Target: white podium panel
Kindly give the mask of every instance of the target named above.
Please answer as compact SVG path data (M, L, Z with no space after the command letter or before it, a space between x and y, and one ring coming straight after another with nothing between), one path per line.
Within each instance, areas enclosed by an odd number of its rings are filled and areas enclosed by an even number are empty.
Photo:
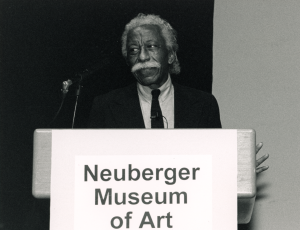
M95 134L102 133L101 135L107 136L106 133L114 139L122 133L127 142L123 143L115 142L113 148L119 145L118 149L127 149L127 153L122 153L124 159L130 159L130 155L134 154L134 159L141 157L133 153L128 152L128 148L135 149L138 145L138 139L142 137L146 132L145 138L149 138L147 143L153 145L152 136L160 136L168 138L165 145L155 155L159 157L165 148L172 143L169 141L173 135L175 141L184 143L184 140L189 140L189 132L193 136L192 141L189 145L197 146L201 146L201 142L204 138L195 141L195 132L199 132L199 136L203 136L203 132L211 133L212 132L226 132L226 130L201 130L193 129L171 130L160 130L157 135L156 130L49 130L41 129L34 132L34 152L33 185L33 195L37 198L49 198L51 189L51 157L53 149L52 136L53 133L67 132L81 132L86 134L92 132ZM254 204L256 191L255 180L255 132L252 130L230 130L236 132L236 147L238 155L237 158L237 183L238 213L238 223L246 223L250 221ZM188 153L180 150L180 154L175 152L175 155L189 155L190 158L184 157L176 162L184 162L185 158L187 162L196 161L202 161L189 152L193 152L193 147ZM95 163L89 168L88 175L94 175ZM92 143L100 149L102 144L101 139ZM137 162L159 161L158 159L141 159ZM177 181L179 182L178 178L185 178L184 174L188 171L181 170L182 176L177 175ZM138 133L136 138L131 139L129 135L134 135L130 132ZM172 218L165 213L165 223ZM65 145L72 145L72 140L68 140ZM124 169L128 170L129 164L121 166ZM148 150L147 146L143 145L142 150ZM104 195L105 191L110 195L108 191L104 190L100 196ZM77 156L76 161L83 162ZM115 224L118 225L118 219L115 219ZM188 192L190 198L193 192ZM125 228L125 220L123 215L124 224L123 228ZM100 175L100 162L98 175ZM148 170L144 176L147 178ZM152 187L159 186L154 183ZM145 223L149 220L146 216ZM223 207L225 210L231 207ZM87 137L83 134L82 139ZM221 140L216 140L216 144ZM158 224L153 219L153 223ZM73 140L78 143L78 140ZM63 152L58 154L65 154ZM99 152L100 155L104 153ZM192 172L192 166L190 170ZM121 175L121 171L118 173Z

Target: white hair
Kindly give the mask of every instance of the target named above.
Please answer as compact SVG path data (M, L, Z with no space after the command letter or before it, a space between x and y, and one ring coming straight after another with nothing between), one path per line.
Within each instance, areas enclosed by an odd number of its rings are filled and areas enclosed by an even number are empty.
M152 14L147 15L140 13L140 14L129 22L125 27L125 29L122 36L122 53L125 59L127 56L127 51L126 47L127 39L127 35L130 30L143 25L157 25L160 29L161 34L164 39L166 43L166 46L169 51L173 51L175 57L173 62L170 66L169 71L170 74L179 74L180 72L180 68L179 61L178 61L176 53L178 49L178 46L176 37L177 33L176 32L168 22L162 19L157 15L150 15Z

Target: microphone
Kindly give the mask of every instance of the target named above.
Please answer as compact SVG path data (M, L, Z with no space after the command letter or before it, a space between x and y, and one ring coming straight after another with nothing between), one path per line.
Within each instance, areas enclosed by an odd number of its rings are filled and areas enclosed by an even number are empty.
M155 119L159 120L162 116L163 115L158 112L156 112L156 115L152 116L150 116L151 119Z
M60 90L64 93L62 94L67 94L70 86L72 85L72 81L68 79L68 80L63 82L62 85L62 89Z
M150 116L150 119L155 119L159 120L160 118L164 118L166 122L167 128L168 130L168 121L166 117L161 114L163 113L156 112L156 115L152 116Z
M99 62L84 70L75 74L75 78L68 79L68 80L63 82L62 85L62 89L63 93L67 93L68 91L68 89L71 85L76 83L79 82L79 83L87 79L92 75L98 71L102 68L106 66L110 63L109 60L109 58L106 58Z

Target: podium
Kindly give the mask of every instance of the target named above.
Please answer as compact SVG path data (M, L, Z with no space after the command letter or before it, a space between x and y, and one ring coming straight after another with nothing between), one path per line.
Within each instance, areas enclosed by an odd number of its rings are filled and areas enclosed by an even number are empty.
M255 131L250 129L245 129L241 130L237 130L237 154L238 152L237 161L238 162L237 169L238 169L237 176L237 189L238 211L238 223L241 224L247 223L250 221L255 201L256 191L255 154ZM34 197L39 198L50 198L51 168L52 140L52 129L38 129L34 131L33 168L33 177L32 192ZM169 130L169 132L181 132L176 130ZM118 130L114 130L114 132L118 132ZM101 131L105 133L105 130Z

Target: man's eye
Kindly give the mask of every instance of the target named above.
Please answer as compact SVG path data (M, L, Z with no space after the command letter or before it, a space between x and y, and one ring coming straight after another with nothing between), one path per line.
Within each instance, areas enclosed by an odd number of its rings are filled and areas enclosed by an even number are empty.
M159 47L156 45L148 45L147 48L151 49L155 49Z
M137 53L138 53L139 49L137 48L131 48L129 51L129 53L133 55Z
M154 52L157 52L160 47L161 46L155 45L147 45L147 50Z

